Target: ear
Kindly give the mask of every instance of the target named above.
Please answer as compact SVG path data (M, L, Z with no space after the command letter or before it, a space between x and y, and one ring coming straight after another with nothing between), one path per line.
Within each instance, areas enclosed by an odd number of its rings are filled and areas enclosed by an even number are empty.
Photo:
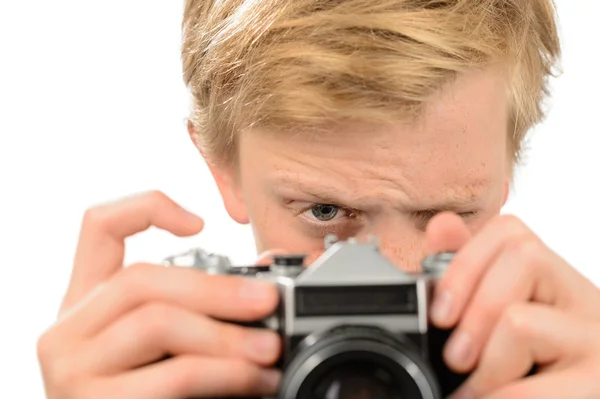
M202 148L198 145L197 134L191 122L188 122L188 132L191 139L194 144L198 149L205 160L219 190L225 206L226 210L232 219L238 223L245 224L249 224L249 218L242 192L241 183L233 167L229 166L222 166L208 160Z
M249 224L249 219L247 209L243 196L240 182L235 173L230 169L224 169L214 165L208 165L211 172L222 197L226 210L232 219L241 224Z

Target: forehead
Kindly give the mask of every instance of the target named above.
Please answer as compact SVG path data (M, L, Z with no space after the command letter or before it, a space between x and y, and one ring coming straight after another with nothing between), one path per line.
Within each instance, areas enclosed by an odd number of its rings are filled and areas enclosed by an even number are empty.
M415 123L402 123L386 126L380 126L355 122L341 123L334 126L326 133L303 132L294 134L272 131L250 131L243 135L240 142L240 162L250 168L257 168L268 181L321 188L335 187L354 188L354 192L365 191L374 182L384 185L397 185L406 196L440 195L475 196L480 191L502 178L507 170L507 145L508 111L503 75L494 70L474 71L455 80L429 101L420 119Z

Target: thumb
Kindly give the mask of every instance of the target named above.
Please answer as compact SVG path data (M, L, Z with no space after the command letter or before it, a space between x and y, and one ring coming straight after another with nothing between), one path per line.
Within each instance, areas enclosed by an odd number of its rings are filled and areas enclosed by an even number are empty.
M265 266L271 264L273 260L273 256L278 255L284 255L289 253L290 252L283 249L277 248L278 249L273 249L265 251L259 254L256 261L255 260L255 265L260 266Z
M286 255L299 252L291 252L288 250L277 248L275 249L268 250L259 254L256 261L255 260L255 265L261 266L266 265L270 265L273 261L273 257L277 255ZM308 266L316 260L322 253L322 251L311 251L306 253L302 253L305 257L304 261L304 265Z
M455 252L464 246L471 237L471 234L461 217L451 212L442 212L433 217L429 222L426 229L426 250L428 254L434 254L442 252Z

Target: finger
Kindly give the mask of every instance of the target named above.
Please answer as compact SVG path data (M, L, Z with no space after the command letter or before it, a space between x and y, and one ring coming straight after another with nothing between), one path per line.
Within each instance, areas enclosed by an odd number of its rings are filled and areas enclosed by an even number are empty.
M526 375L535 364L542 367L560 362L571 363L582 357L597 344L593 335L588 332L589 327L573 316L545 305L531 303L515 305L507 309L485 348L478 366L457 393L467 397L480 397Z
M238 360L192 356L178 356L170 359L123 374L111 379L109 390L112 394L105 397L115 397L133 399L166 399L199 398L263 396L272 395L276 392L281 376L278 370L262 368L254 364Z
M432 322L440 328L447 328L456 324L473 295L483 276L499 255L509 245L514 245L529 251L527 247L531 243L540 240L524 224L515 217L504 215L487 225L476 235L456 254L451 266L437 284L433 307L440 308L445 312L432 312ZM597 291L590 282L584 279L575 269L571 268L563 261L550 262L557 267L545 267L538 270L544 272L538 276L541 281L561 281L561 291L555 293L568 296L573 292L584 291L588 293ZM547 255L557 258L555 254ZM529 267L526 263L521 267Z
M530 243L521 242L517 245L509 245L497 258L482 279L463 314L458 326L446 346L445 357L450 366L459 371L466 372L474 366L493 329L505 310L514 304L531 301L552 305L560 309L570 309L577 314L588 317L590 313L586 311L587 305L577 306L571 301L571 297L557 297L556 293L562 291L561 281L554 281L553 276L543 275L543 270L560 267L555 263L562 262L537 240Z
M584 399L600 397L600 387L596 376L588 369L573 369L568 371L556 372L530 377L517 381L489 394L482 397L482 399L537 399L541 398L548 399Z
M426 248L428 254L434 254L444 252L456 252L466 244L471 235L462 218L454 213L448 212L443 212L433 217L428 224L426 230L427 244Z
M143 264L137 264L127 268L96 290L93 296L67 314L55 328L53 335L77 339L84 337L90 337L131 310L146 303L159 302L185 308L193 312L225 320L250 321L265 317L273 311L278 302L277 290L273 284L264 280L223 275L208 275L198 270L189 268L172 268Z
M270 265L273 261L274 256L278 255L282 255L293 254L289 251L284 249L271 249L273 250L264 251L259 255L255 264L258 265ZM319 257L323 254L323 250L312 250L308 252L302 252L298 254L304 255L304 266L308 266L312 263ZM297 252L293 253L297 255Z
M443 252L457 252L467 243L471 235L464 222L458 215L450 212L443 212L433 217L427 225L426 234L427 239L426 244L426 250L428 254L437 254ZM434 293L433 302L430 311L431 320L439 326L445 328L450 327L447 323L441 326L439 322L445 320L450 309L451 303L451 292L442 285L437 284Z
M167 356L185 355L194 355L212 357L226 357L243 359L265 366L269 365L277 360L280 350L280 340L275 332L265 329L246 328L229 323L223 323L202 315L195 314L185 309L159 303L152 303L140 307L121 318L80 347L77 354L76 367L93 375L103 375L121 372L151 363Z
M266 266L270 265L273 261L273 257L277 255L284 255L290 253L284 249L272 249L263 252L259 254L255 263L257 265L262 265Z
M152 192L128 198L116 203L99 206L88 211L84 217L68 290L62 304L61 309L68 308L78 301L94 287L111 276L122 267L124 252L124 238L145 230L151 226L155 226L179 236L187 236L199 233L203 227L203 219L185 210L165 195L159 192Z

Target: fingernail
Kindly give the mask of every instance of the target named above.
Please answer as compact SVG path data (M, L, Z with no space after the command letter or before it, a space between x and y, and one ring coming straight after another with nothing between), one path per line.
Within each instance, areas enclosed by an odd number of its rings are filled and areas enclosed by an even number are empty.
M252 359L256 361L267 361L273 359L278 353L280 343L277 335L270 331L253 331L250 335L246 343L246 354Z
M448 345L446 354L449 362L453 363L456 366L466 366L470 360L472 352L472 342L471 338L469 334L463 331L459 331L454 335L452 336Z
M448 291L441 291L435 296L434 301L432 305L431 312L431 317L434 323L442 323L447 320L450 315L452 304L452 294Z
M261 392L264 388L264 392L270 394L275 393L278 389L281 377L280 371L275 369L265 369L261 370L260 377L260 383L262 388Z
M272 284L264 281L252 279L248 278L243 284L240 291L240 297L246 300L263 302L271 298L273 294L272 292L273 288Z

